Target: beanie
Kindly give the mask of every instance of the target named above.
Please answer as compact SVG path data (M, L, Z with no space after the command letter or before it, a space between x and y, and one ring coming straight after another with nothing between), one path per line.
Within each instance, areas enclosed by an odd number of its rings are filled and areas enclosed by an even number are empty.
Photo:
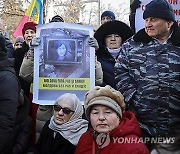
M113 12L109 11L104 11L101 16L101 21L103 17L107 16L113 20L115 20L115 14Z
M23 28L22 31L23 37L24 35L26 30L30 29L36 32L36 28L37 24L33 22L29 22L25 23Z
M145 6L145 10L143 14L143 19L145 19L149 17L154 17L163 19L173 21L175 21L175 15L173 11L173 9L170 3L166 0L153 0Z
M21 36L17 36L19 37L16 37L14 44L18 43L19 42L23 43L24 42L24 38Z
M50 22L64 22L63 18L61 16L57 15L55 15L51 20Z
M101 105L106 106L110 108L116 112L121 119L122 115L122 110L124 110L125 106L124 99L123 95L118 91L117 91L110 86L108 85L104 86L106 87L95 86L95 88L86 93L85 98L84 104L85 108L85 113L88 120L90 119L90 114L91 108L95 105Z
M6 41L3 35L0 34L0 59L2 59L7 56L6 42Z

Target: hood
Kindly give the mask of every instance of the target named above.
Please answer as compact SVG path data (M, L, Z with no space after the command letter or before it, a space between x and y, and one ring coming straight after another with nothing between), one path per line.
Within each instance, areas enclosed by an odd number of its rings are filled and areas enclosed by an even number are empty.
M135 135L139 137L141 136L141 130L138 122L136 118L134 113L129 111L127 112L123 112L123 117L121 121L119 126L114 130L110 133L110 136L115 137L124 137L130 135Z
M14 67L14 58L9 58L7 57L3 59L0 59L0 70L5 70L6 67Z
M146 43L144 44L148 43L154 39L148 35L145 31L145 28L144 28L140 30L133 36L134 41L139 42ZM180 36L179 38L180 34L180 28L177 24L176 22L175 22L172 28L173 32L171 37L170 40L171 41L173 45L178 46L180 46Z

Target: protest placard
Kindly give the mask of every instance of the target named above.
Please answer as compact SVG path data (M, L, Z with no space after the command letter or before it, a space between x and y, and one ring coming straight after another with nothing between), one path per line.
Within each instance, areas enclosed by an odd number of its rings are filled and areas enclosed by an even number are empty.
M38 104L45 105L52 105L57 98L61 95L65 93L74 93L78 96L81 101L83 101L85 93L91 89L95 86L95 53L94 49L89 47L88 42L89 38L93 36L93 27L89 26L77 24L63 23L59 23L55 22L37 26L37 37L40 37L41 41L40 45L35 48L34 55L34 75L33 98L33 102Z

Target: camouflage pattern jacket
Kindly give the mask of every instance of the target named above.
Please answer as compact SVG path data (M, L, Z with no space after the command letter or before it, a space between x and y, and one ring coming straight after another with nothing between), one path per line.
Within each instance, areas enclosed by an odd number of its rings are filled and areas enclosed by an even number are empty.
M124 95L126 103L129 109L135 113L142 129L144 136L168 136L173 135L176 126L180 124L180 57L180 27L174 24L173 29L173 33L167 41L167 43L163 44L156 40L150 37L146 34L144 29L141 30L123 44L120 54L115 65L115 71L116 85L118 90Z

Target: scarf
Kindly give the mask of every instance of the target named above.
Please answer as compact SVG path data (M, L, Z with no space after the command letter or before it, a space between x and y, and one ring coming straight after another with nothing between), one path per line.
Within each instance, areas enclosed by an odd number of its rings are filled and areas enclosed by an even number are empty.
M107 46L107 48L109 52L110 54L111 52L111 56L112 55L115 60L118 55L120 50L120 48L114 49L109 49Z
M83 109L82 105L81 103L73 102L75 103L74 105L75 109L73 114L69 120L69 121L61 125L57 125L54 121L54 116L51 117L50 121L49 128L60 134L71 143L76 146L82 134L87 131L88 127L88 121L84 119L82 119Z

